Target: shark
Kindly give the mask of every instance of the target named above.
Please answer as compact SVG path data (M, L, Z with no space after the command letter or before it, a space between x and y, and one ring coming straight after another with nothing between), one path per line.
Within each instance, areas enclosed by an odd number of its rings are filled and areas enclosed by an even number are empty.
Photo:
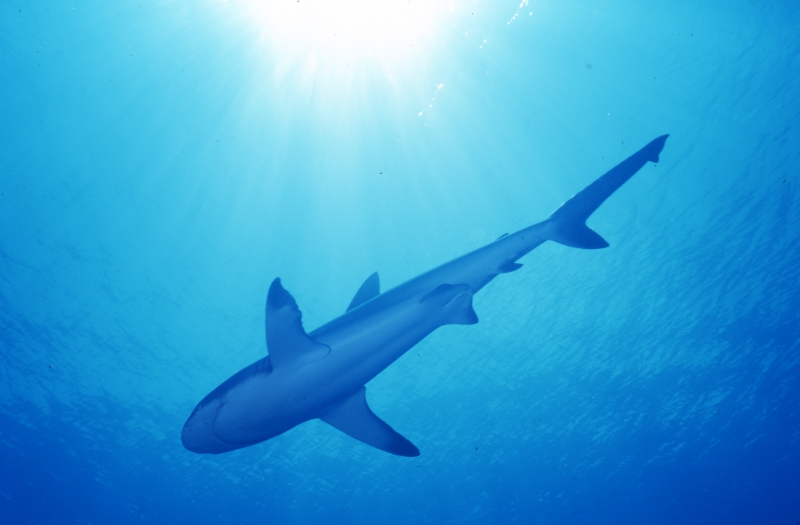
M273 281L267 295L265 317L267 355L236 373L204 397L191 413L182 430L182 443L187 450L197 453L219 454L250 446L274 438L307 421L318 419L364 444L398 456L415 457L421 453L416 446L371 411L366 399L366 384L436 329L445 325L470 325L479 322L473 307L473 296L497 276L520 270L518 260L546 241L552 241L571 247L586 249L598 249L610 246L601 236L586 225L586 220L598 207L648 162L656 163L669 135L663 135L653 140L565 202L543 221L511 234L504 234L491 243L444 264L382 293L377 272L370 275L358 290L343 314L311 332L305 332L297 303L278 278Z

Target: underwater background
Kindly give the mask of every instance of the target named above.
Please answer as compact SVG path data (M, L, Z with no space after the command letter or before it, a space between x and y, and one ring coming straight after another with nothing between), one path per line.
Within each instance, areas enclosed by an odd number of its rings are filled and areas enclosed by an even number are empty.
M388 1L14 1L1 0L0 10L0 524L231 523L243 524L394 523L751 523L800 523L800 192L800 4L795 2L469 1ZM367 385L371 409L422 450L419 458L397 457L366 446L315 419L259 445L217 456L192 454L181 445L181 426L200 399L225 379L266 354L263 319L267 288L276 276L296 298L309 331L342 313L365 278L377 269L384 290L549 215L558 205L649 141L670 132L658 165L648 164L587 221L612 246L595 252L546 243L521 260L522 270L499 277L474 298L479 325L442 327Z

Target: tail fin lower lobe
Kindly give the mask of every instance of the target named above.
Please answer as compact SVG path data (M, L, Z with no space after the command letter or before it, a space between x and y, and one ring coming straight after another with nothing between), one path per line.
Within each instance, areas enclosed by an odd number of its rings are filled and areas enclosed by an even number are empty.
M548 239L572 247L590 249L604 248L610 246L601 236L586 226L585 222L592 213L608 198L648 162L658 162L660 154L669 135L664 135L655 139L602 176L563 204L548 217L550 235Z

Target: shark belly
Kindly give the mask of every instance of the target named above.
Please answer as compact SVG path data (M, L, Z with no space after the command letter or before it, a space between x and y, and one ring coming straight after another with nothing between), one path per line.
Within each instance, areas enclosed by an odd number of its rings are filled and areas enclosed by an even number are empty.
M385 310L380 310L331 332L311 333L319 340L332 348L331 355L326 358L326 383L337 386L337 395L330 398L333 402L365 385L373 378L436 329L447 324L471 324L478 321L472 308L472 290L467 284L455 285L443 284L430 290L422 296L416 295Z
M467 285L455 286L445 285L446 289L430 300L416 297L398 304L386 311L381 311L316 340L332 349L324 359L292 369L253 374L236 383L220 397L219 407L212 426L214 437L226 445L247 446L272 438L306 421L319 417L331 406L351 396L384 369L437 328L452 321L467 307L471 310L471 292Z
M279 435L304 422L317 417L321 409L331 402L331 397L337 393L329 388L319 388L325 380L324 367L314 363L292 370L281 370L253 376L232 388L222 396L219 409L213 425L213 432L216 438L226 443L245 446L257 443Z

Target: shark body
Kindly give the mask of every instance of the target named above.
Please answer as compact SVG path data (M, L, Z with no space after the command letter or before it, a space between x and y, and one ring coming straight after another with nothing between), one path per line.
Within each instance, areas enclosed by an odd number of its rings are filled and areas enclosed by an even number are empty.
M411 457L419 455L418 448L374 414L366 403L365 384L437 328L447 324L473 324L479 321L472 307L472 296L497 276L521 268L516 261L548 239L576 248L595 249L607 247L608 243L585 225L586 219L612 194L648 162L657 162L668 135L655 139L567 201L545 220L510 235L503 235L494 242L427 272L388 291L380 293L377 273L371 275L361 287L344 314L308 334L302 327L301 314L294 299L283 287L279 279L274 280L268 292L265 321L268 355L235 374L206 396L196 407L184 425L181 438L186 449L198 453L221 453L245 447L270 439L306 421L318 418L363 443L393 454Z

